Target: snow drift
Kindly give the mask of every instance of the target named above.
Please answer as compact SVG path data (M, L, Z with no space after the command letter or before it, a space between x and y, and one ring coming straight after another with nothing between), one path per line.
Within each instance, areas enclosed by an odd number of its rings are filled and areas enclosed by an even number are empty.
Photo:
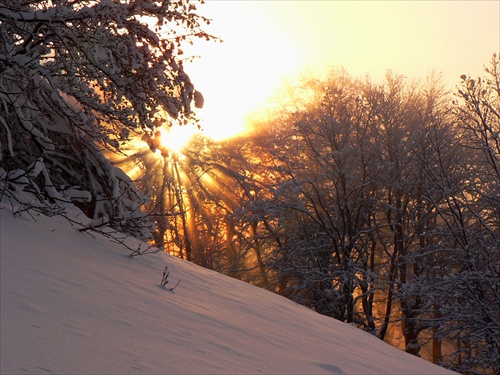
M32 216L14 217L10 206L3 205L0 210L1 238L1 373L124 374L292 373L297 374L447 374L451 372L401 351L356 328L316 313L277 295L223 275L202 268L164 253L154 253L130 258L128 250L99 235L80 232L61 217ZM169 271L169 288L181 280L179 285L172 291L160 284L166 265Z

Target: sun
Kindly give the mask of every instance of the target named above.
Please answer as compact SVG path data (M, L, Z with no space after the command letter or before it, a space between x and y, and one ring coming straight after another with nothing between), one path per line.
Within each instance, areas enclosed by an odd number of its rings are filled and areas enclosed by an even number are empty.
M159 152L164 157L181 156L183 150L189 142L190 140L196 133L195 129L191 126L181 126L178 125L174 126L168 126L158 127L153 137L148 137L148 143L152 151L156 153Z

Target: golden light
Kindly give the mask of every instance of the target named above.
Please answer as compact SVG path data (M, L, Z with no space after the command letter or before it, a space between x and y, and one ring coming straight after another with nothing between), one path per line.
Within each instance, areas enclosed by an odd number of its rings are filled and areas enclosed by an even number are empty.
M248 116L264 105L268 97L280 83L284 76L298 71L302 62L297 43L282 29L267 20L255 24L253 20L263 18L252 2L233 1L217 2L206 2L201 8L199 12L214 20L209 27L209 32L222 38L223 43L196 43L187 53L201 56L185 66L186 70L191 77L197 89L203 93L205 100L203 109L197 112L201 120L201 126L205 135L216 141L230 138L245 132L248 125Z
M195 130L194 126L186 125L188 126L173 126L169 127L167 126L159 127L156 134L155 138L159 143L157 148L163 153L168 152L179 155L182 155L182 150L186 145L194 134L196 130Z
M164 221L163 234L166 250L180 253L190 247L195 253L201 232L196 229L195 218L211 221L211 210L230 210L236 199L223 172L210 168L205 170L197 160L201 156L210 157L210 152L226 142L216 143L249 131L249 117L276 105L278 101L270 97L287 80L293 83L303 70L309 68L315 76L320 76L330 67L344 66L351 75L362 78L366 73L376 81L382 80L387 69L412 77L423 77L433 69L445 73L445 79L452 83L463 73L480 73L482 65L488 61L499 45L498 22L499 2L425 2L269 1L234 1L209 1L197 8L199 13L213 21L205 31L223 39L222 43L197 41L191 46L183 46L184 67L195 87L204 95L204 108L195 110L204 136L217 142L207 142L208 153L199 152L204 146L190 141L199 131L195 125L169 127L164 125L142 140L140 136L131 143L133 161L141 160L140 166L130 163L129 175L143 179L144 189L156 198L158 214ZM225 226L210 222L210 227ZM470 52L464 55L464 47Z
M200 14L212 20L206 31L221 38L223 43L200 41L184 46L185 68L197 90L203 93L205 100L204 109L196 109L203 135L218 142L244 133L248 130L250 116L255 117L256 111L277 104L269 97L278 87L283 86L284 77L296 78L303 69L309 68L316 76L330 66L343 66L354 76L361 77L366 73L376 80L383 79L386 69L394 69L397 73L423 78L432 69L445 72L444 77L451 87L461 74L481 74L482 65L487 62L500 43L499 20L500 2L414 2L388 3L377 1L367 2L243 1L208 1L197 9ZM155 149L169 150L174 154L182 154L182 150L191 137L199 132L195 125L174 127L160 127ZM463 55L465 45L470 53ZM190 63L191 56L200 56ZM157 150L154 156L163 156ZM422 28L421 19L427 20ZM143 141L139 148L146 145Z
M423 78L433 70L441 73L451 89L462 74L481 74L483 65L487 63L500 44L499 21L500 3L495 1L454 2L314 1L209 1L199 7L199 13L213 20L207 31L222 38L223 43L196 43L185 52L201 57L185 67L195 85L205 96L205 108L199 112L205 134L215 140L225 139L246 131L247 116L272 101L269 96L277 86L281 86L283 77L295 76L308 67L316 75L331 67L342 66L355 77L369 76L375 80L383 80L387 69L413 78Z

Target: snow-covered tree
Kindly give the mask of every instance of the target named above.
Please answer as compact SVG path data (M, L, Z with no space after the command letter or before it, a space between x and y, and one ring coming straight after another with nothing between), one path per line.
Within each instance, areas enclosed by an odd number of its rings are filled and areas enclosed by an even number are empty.
M370 114L360 97L360 83L343 72L334 71L325 81L307 77L297 94L291 93L290 102L285 105L287 111L271 119L273 126L261 129L254 140L264 150L259 152L258 159L266 161L269 177L259 193L262 202L254 202L255 211L266 209L259 236L274 241L274 251L267 251L267 264L274 274L272 282L279 292L326 315L357 325L371 331L375 330L372 305L374 288L370 252L372 248L371 228L372 212L370 207L372 199L374 174L368 162L372 157L370 148L365 147L370 139Z
M473 78L463 75L458 91L455 110L456 130L455 142L461 151L459 159L451 166L442 169L442 178L434 180L436 189L440 189L445 199L436 208L442 222L440 237L441 256L435 261L447 271L439 273L433 283L434 294L439 301L438 312L441 321L437 332L445 341L454 343L453 351L444 355L443 362L453 369L463 373L500 374L500 163L500 57L494 55L484 77ZM445 155L441 154L437 160L446 165Z
M131 0L92 0L84 1L62 0L45 0L31 1L5 0L0 3L0 141L1 145L0 178L3 194L31 190L38 194L37 202L76 202L90 218L145 237L148 231L144 224L140 206L145 201L129 178L109 162L102 154L103 149L119 152L120 146L131 134L144 133L144 139L153 145L156 127L165 124L185 124L194 118L192 106L202 107L203 97L194 87L183 68L182 45L198 38L214 39L201 29L209 21L198 15L194 4L188 0L169 1ZM168 118L160 118L160 110L168 114Z
M275 240L264 261L269 272L269 283L280 293L321 313L358 326L385 340L392 340L388 332L397 330L402 338L400 345L409 353L425 356L435 362L464 371L481 371L498 365L498 317L492 312L498 309L498 121L497 78L482 79L482 84L465 82L460 95L464 101L456 116L452 114L450 101L436 76L430 75L426 83L410 83L400 76L389 74L380 86L367 81L357 81L336 71L325 80L309 80L303 92L311 94L309 102L293 99L288 111L277 115L254 137L256 157L266 163L261 169L273 175L273 180L259 186L261 202L242 202L255 213L259 207L265 209L259 220L273 225L262 226L257 238Z

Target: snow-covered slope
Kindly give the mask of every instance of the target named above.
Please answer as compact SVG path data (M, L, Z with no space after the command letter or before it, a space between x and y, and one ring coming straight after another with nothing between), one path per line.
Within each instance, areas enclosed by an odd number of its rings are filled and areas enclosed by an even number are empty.
M291 374L446 374L450 372L398 350L355 328L321 315L272 293L202 268L164 253L158 253L129 258L129 251L102 237L80 232L61 218L35 217L14 218L9 206L0 208L1 247L1 373L126 374L286 373ZM165 265L170 268L169 287L181 279L177 289L171 291L159 285Z

